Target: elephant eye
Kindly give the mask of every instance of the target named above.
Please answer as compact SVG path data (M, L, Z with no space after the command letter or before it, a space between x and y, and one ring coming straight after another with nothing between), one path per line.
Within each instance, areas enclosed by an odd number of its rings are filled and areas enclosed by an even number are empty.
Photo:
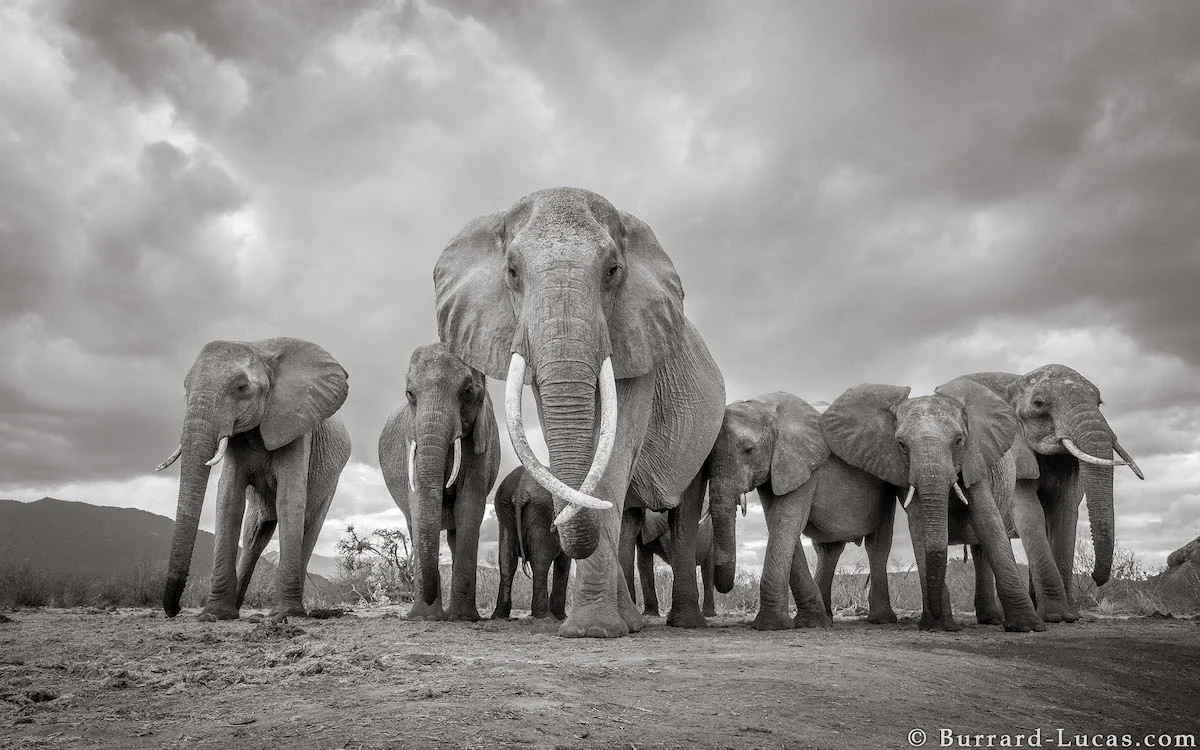
M621 268L619 265L614 265L610 267L607 273L608 278L614 278L619 272Z
M508 265L507 270L509 277L515 279L517 276L517 271L514 265Z
M406 390L406 396L409 403L415 405L416 399L414 393L410 390Z
M955 448L961 448L964 443L964 437L960 434L955 440Z
M898 446L902 453L907 455L909 451L908 447L903 439L897 439Z
M1045 405L1045 400L1039 397L1032 399L1032 405L1037 408L1043 408Z

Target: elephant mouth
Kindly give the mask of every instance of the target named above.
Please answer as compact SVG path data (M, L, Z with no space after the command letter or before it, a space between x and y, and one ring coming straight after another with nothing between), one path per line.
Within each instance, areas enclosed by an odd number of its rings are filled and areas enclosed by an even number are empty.
M519 459L532 478L542 487L567 505L553 522L554 527L562 525L584 508L603 510L613 507L612 503L592 496L607 467L614 446L617 420L617 403L614 371L610 356L603 361L598 381L600 393L600 424L598 440L592 463L579 489L573 489L557 478L533 453L526 436L522 414L522 401L526 363L522 355L513 351L506 383L506 420L510 438Z

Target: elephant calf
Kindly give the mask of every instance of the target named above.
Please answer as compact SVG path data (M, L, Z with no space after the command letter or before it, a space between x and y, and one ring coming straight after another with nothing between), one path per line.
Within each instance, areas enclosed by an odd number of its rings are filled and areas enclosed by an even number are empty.
M484 376L458 359L441 343L418 347L412 354L407 375L406 402L390 416L379 438L379 461L389 493L405 516L414 545L414 603L407 616L412 619L479 621L476 600L476 574L479 532L488 496L499 470L499 436ZM445 528L453 562L451 602L447 609L442 608L439 566L440 531Z
M552 616L559 620L566 620L566 599L571 560L563 552L557 536L551 528L554 517L553 497L526 473L523 467L517 467L502 481L495 495L494 504L499 526L499 553L500 579L493 619L505 619L511 616L511 592L513 579L520 558L532 567L532 618L542 618ZM553 586L547 594L547 575L553 566Z
M624 523L621 534L635 534L632 547L635 551L639 578L641 582L644 602L643 616L660 616L654 572L654 558L655 554L674 569L672 561L673 540L667 513L642 509L627 509L623 517ZM703 591L702 614L707 617L715 616L714 563L715 559L711 517L706 514L699 524L695 544L695 564L701 568ZM622 558L623 570L631 597L636 605L632 562ZM631 546L623 544L623 549Z

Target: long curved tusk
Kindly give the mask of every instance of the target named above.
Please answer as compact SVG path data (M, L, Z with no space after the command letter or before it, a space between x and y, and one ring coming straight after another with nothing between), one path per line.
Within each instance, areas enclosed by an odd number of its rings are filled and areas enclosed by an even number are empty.
M461 456L462 452L461 445L461 437L454 439L453 448L453 461L451 474L445 485L447 489L452 486L457 478L461 464Z
M180 457L182 450L182 444L180 444L169 457L156 467L156 471L162 471L170 466Z
M906 498L902 502L902 508L906 510L911 503L915 492L915 485L910 485L907 494Z
M969 501L962 488L956 480L953 484L953 488L955 492L964 505L969 505Z
M1114 449L1123 460L1127 462L1131 469L1140 480L1144 480L1145 479L1144 475L1132 457L1123 448L1119 443L1114 441Z
M1114 467L1128 465L1125 461L1118 459L1103 459L1084 452L1077 447L1071 439L1067 438L1062 438L1061 443L1071 454L1081 461L1097 466Z
M586 495L590 495L598 484L606 470L614 446L617 423L617 401L614 371L610 356L602 363L598 381L600 392L600 424L597 444L592 464L579 490Z
M524 384L525 360L520 354L513 352L506 384L506 421L510 437L519 460L535 481L557 498L574 506L603 510L613 507L611 502L592 497L568 486L552 474L533 454L526 437L521 412L521 400ZM567 515L568 507L559 516L569 518L573 513Z
M228 438L227 436L220 439L215 455L210 460L206 462L206 466L212 467L220 463L224 458L228 442Z
M416 445L414 440L409 440L408 463L408 480L410 492L415 493L416 491L414 472Z

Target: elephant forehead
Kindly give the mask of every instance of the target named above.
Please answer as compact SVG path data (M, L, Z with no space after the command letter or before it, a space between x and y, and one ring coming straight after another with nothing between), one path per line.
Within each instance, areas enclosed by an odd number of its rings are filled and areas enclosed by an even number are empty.
M1032 386L1045 386L1061 388L1075 388L1098 394L1098 388L1078 372L1064 365L1056 364L1050 364L1036 369L1027 374L1025 378L1027 383Z
M419 347L411 355L408 376L410 381L421 382L428 380L457 384L464 379L470 377L470 368L451 352L446 345L439 342Z
M900 424L900 431L916 425L954 427L962 427L963 406L951 399L937 394L908 399L897 408L897 417Z
M773 409L764 404L746 401L738 401L727 406L723 420L721 434L733 437L743 437L754 436L765 427L773 413Z
M204 346L188 374L188 378L203 374L208 377L231 377L246 370L255 364L261 364L261 360L248 345L242 342L214 341Z
M538 191L518 201L509 214L509 221L517 227L517 236L527 239L546 237L564 240L600 240L604 235L615 236L621 225L619 212L603 197L593 192L577 188L557 187Z

